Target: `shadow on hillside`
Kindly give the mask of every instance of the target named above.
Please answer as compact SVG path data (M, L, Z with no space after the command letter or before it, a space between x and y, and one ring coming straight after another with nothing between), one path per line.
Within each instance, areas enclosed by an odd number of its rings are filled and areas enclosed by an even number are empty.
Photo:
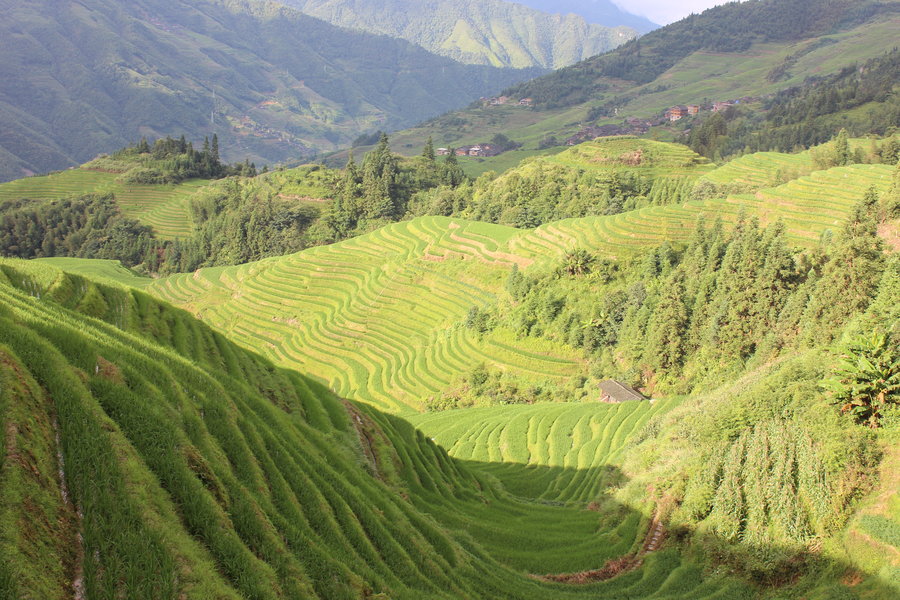
M722 585L735 590L722 598L805 598L826 600L875 599L900 599L900 582L864 570L848 562L823 556L819 543L788 545L750 542L747 531L742 539L732 539L710 532L681 527L672 528L664 514L658 526L656 514L646 514L616 500L611 494L628 483L628 478L615 466L607 465L585 469L455 460L463 468L486 476L505 490L495 501L508 511L539 509L539 518L546 521L532 531L527 523L521 523L523 535L514 538L520 546L514 549L502 548L504 538L493 531L468 531L500 562L521 570L521 566L504 561L504 553L522 554L533 547L535 551L547 551L552 542L545 534L556 526L555 513L563 530L576 513L593 515L594 531L587 533L589 544L606 528L621 531L623 523L640 523L637 529L623 531L634 534L623 543L615 535L603 542L611 545L594 547L596 559L590 566L579 565L586 572L557 579L569 584L586 584L600 592L615 589L625 572L645 570L648 578L666 552L676 552L689 572L693 567L696 578L723 577ZM693 598L692 593L673 590L665 592L673 597ZM561 571L528 569L534 575L558 575ZM645 595L623 591L623 597L641 598ZM580 540L568 538L568 547L579 546ZM648 590L646 596L661 592L667 584L661 583L660 590ZM678 590L690 582L679 577ZM611 548L617 549L615 555L604 551ZM568 586L585 589L582 585Z

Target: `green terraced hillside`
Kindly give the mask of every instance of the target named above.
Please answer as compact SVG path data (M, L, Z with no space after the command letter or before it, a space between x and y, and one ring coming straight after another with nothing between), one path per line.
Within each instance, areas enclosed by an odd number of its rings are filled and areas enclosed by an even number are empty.
M123 214L153 228L157 236L165 240L189 236L192 228L189 206L189 197L209 182L205 180L193 180L174 185L142 185L124 184L116 182L117 174L78 169L71 169L44 176L24 178L0 185L0 202L19 199L42 200L52 200L93 193L113 193Z
M720 185L737 184L755 188L770 187L809 173L815 170L809 151L793 154L774 152L758 152L734 159L704 175L702 179ZM779 177L785 181L778 181Z
M817 241L826 230L837 231L854 205L860 201L871 186L881 194L890 188L895 167L884 165L852 165L815 172L775 188L762 189L752 194L736 194L723 200L691 201L680 205L654 206L609 216L568 219L544 225L511 241L510 248L513 253L530 258L561 254L567 249L577 246L600 250L612 256L626 256L642 249L667 242L685 241L694 229L698 216L710 222L720 217L725 223L733 223L742 212L748 217L758 217L763 224L784 221L790 241L798 246L809 246Z
M708 575L669 546L646 553L619 578L585 585L549 584L527 575L587 570L642 547L648 518L640 509L605 500L601 513L576 505L541 504L510 496L499 485L442 450L402 420L341 400L297 372L278 369L265 359L237 347L189 315L127 288L103 286L39 263L1 261L0 276L0 423L5 434L0 473L0 591L3 597L71 598L126 597L130 599L311 598L342 600L389 597L401 600L455 598L514 600L663 597L676 599L753 598L752 589L725 575ZM621 444L638 420L618 418L612 444Z
M697 176L714 168L709 160L695 153L686 146L627 136L599 138L596 140L579 144L564 152L540 159L551 164L559 164L574 168L590 170L613 170L625 168L645 176L658 177L672 177Z
M777 187L715 200L645 208L616 215L563 220L529 231L444 217L424 217L387 226L371 234L294 254L239 266L207 268L154 281L138 281L152 294L190 311L243 346L254 349L281 365L297 368L320 379L342 396L368 402L389 411L415 412L479 365L515 374L527 385L557 384L575 386L586 370L580 353L566 346L535 338L519 339L502 327L482 335L464 325L470 310L495 305L513 264L524 270L534 263L550 264L576 245L612 256L627 256L662 243L687 240L699 217L731 223L742 213L769 223L782 218L792 243L809 247L826 230L835 231L872 184L881 192L889 187L893 169L883 165L855 165L816 172ZM82 262L67 262L64 268L80 271ZM129 275L110 274L115 280L127 283Z
M423 400L446 389L454 376L483 363L513 370L527 379L556 380L574 376L583 369L576 352L559 345L519 342L501 330L481 338L461 325L472 306L487 307L494 302L511 265L526 266L531 261L503 252L504 241L518 232L512 228L433 217L427 217L388 226L368 235L291 255L235 267L213 268L159 280L147 288L152 294L187 309L246 347L254 348L283 366L292 366L319 377L343 396L363 400L389 410L420 409Z
M602 496L604 488L621 484L614 469L603 469L608 465L621 463L623 449L632 435L641 429L653 417L671 408L673 400L649 402L631 402L620 404L544 404L470 408L425 414L411 418L411 422L448 451L453 458L480 463L480 469L495 476L514 495L548 501L591 502Z

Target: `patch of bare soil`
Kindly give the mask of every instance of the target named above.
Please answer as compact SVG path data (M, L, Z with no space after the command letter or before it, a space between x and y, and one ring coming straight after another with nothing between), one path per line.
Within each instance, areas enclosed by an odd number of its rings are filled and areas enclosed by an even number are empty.
M878 234L885 242L888 247L893 251L900 251L900 221L882 223L878 227Z
M656 516L650 525L641 550L638 554L630 554L607 561L602 568L573 573L538 575L531 575L531 577L542 581L577 585L605 581L634 570L642 566L644 555L659 549L665 537L665 528L660 519ZM597 510L593 503L587 506L589 510Z

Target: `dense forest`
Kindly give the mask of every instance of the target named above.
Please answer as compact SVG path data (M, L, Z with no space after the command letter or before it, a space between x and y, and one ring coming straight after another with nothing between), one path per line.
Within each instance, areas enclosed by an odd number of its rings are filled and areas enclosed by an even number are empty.
M616 78L643 84L651 82L686 56L701 49L719 52L743 52L756 42L793 41L826 34L834 29L859 24L876 17L896 14L900 9L896 3L886 3L875 0L758 0L750 3L731 2L689 17L627 43L613 51L590 59L540 78L511 87L503 93L511 97L533 97L535 107L547 109L570 106L584 102L607 89L600 78Z

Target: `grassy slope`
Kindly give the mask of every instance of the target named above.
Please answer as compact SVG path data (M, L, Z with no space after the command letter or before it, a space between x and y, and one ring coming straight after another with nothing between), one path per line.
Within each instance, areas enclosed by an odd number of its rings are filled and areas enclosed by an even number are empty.
M207 184L208 180L192 180L173 185L137 185L117 183L116 174L99 172L82 169L72 169L45 176L26 178L0 184L0 201L26 198L33 200L52 200L93 193L113 193L121 210L127 216L152 227L161 239L172 239L176 237L187 237L191 231L191 219L189 207L189 197Z
M368 597L532 599L549 598L644 598L656 593L667 598L751 597L748 589L722 576L706 578L671 549L648 555L640 569L609 582L580 586L545 584L524 576L524 572L566 571L593 567L638 545L646 518L638 508L606 504L602 515L577 505L542 505L509 496L498 485L451 457L402 421L367 408L344 404L323 388L293 372L276 369L264 359L239 348L188 315L126 288L104 287L40 264L4 260L0 267L0 418L5 436L0 473L0 547L0 589L5 597L71 598L71 582L82 575L87 597L170 598L325 598L332 600Z
M790 76L773 84L765 78L773 68L783 63L786 57L800 53L814 44L819 38L789 43L760 43L741 53L723 53L697 52L684 59L653 82L641 85L615 80L608 81L609 91L582 104L562 109L541 111L516 107L474 108L454 112L418 126L392 134L392 145L402 153L419 154L426 139L431 135L437 145L462 145L483 142L500 132L524 144L524 150L534 150L545 136L554 135L561 140L576 132L585 122L587 111L623 94L633 98L619 110L617 118L599 120L599 124L620 123L625 116L648 118L658 115L672 105L764 95L801 84L810 75L820 76L836 72L854 61L861 61L881 55L894 43L900 19L893 17L829 35L836 43L819 47L800 57L788 72ZM492 169L500 171L510 166L502 155L478 163L477 173Z
M892 167L880 165L856 165L811 173L779 186L717 200L646 208L616 215L563 220L529 231L441 217L426 217L395 224L365 236L287 256L235 267L216 267L151 282L138 280L152 294L191 311L239 343L264 354L277 363L316 376L344 396L374 404L386 410L412 412L481 363L520 375L524 383L574 383L586 370L578 354L566 347L532 339L518 340L503 328L481 337L463 325L470 308L495 304L511 267L553 262L570 247L579 246L620 257L669 241L685 240L701 216L709 222L721 217L727 225L742 213L769 223L782 218L792 241L799 246L811 246L826 229L834 231L871 184L883 192L891 183ZM811 169L808 154L790 155L767 153L745 157L719 169L697 162L694 154L652 141L622 139L584 145L542 160L578 169L615 167L610 162L637 143L652 158L642 167L649 174L673 170L719 183L743 183L756 187L765 185L771 167L779 164L790 178ZM100 272L126 284L131 276L102 266ZM64 267L81 271L92 263L69 260Z
M145 185L125 184L117 181L119 174L80 168L62 171L44 176L30 177L0 184L0 202L22 199L37 200L52 200L94 193L113 193L123 214L153 228L156 235L162 239L186 238L193 230L190 206L191 196L202 190L215 194L218 183L197 178L172 185ZM321 207L331 193L330 172L316 167L302 166L261 175L259 180L268 183L272 190L283 198Z

